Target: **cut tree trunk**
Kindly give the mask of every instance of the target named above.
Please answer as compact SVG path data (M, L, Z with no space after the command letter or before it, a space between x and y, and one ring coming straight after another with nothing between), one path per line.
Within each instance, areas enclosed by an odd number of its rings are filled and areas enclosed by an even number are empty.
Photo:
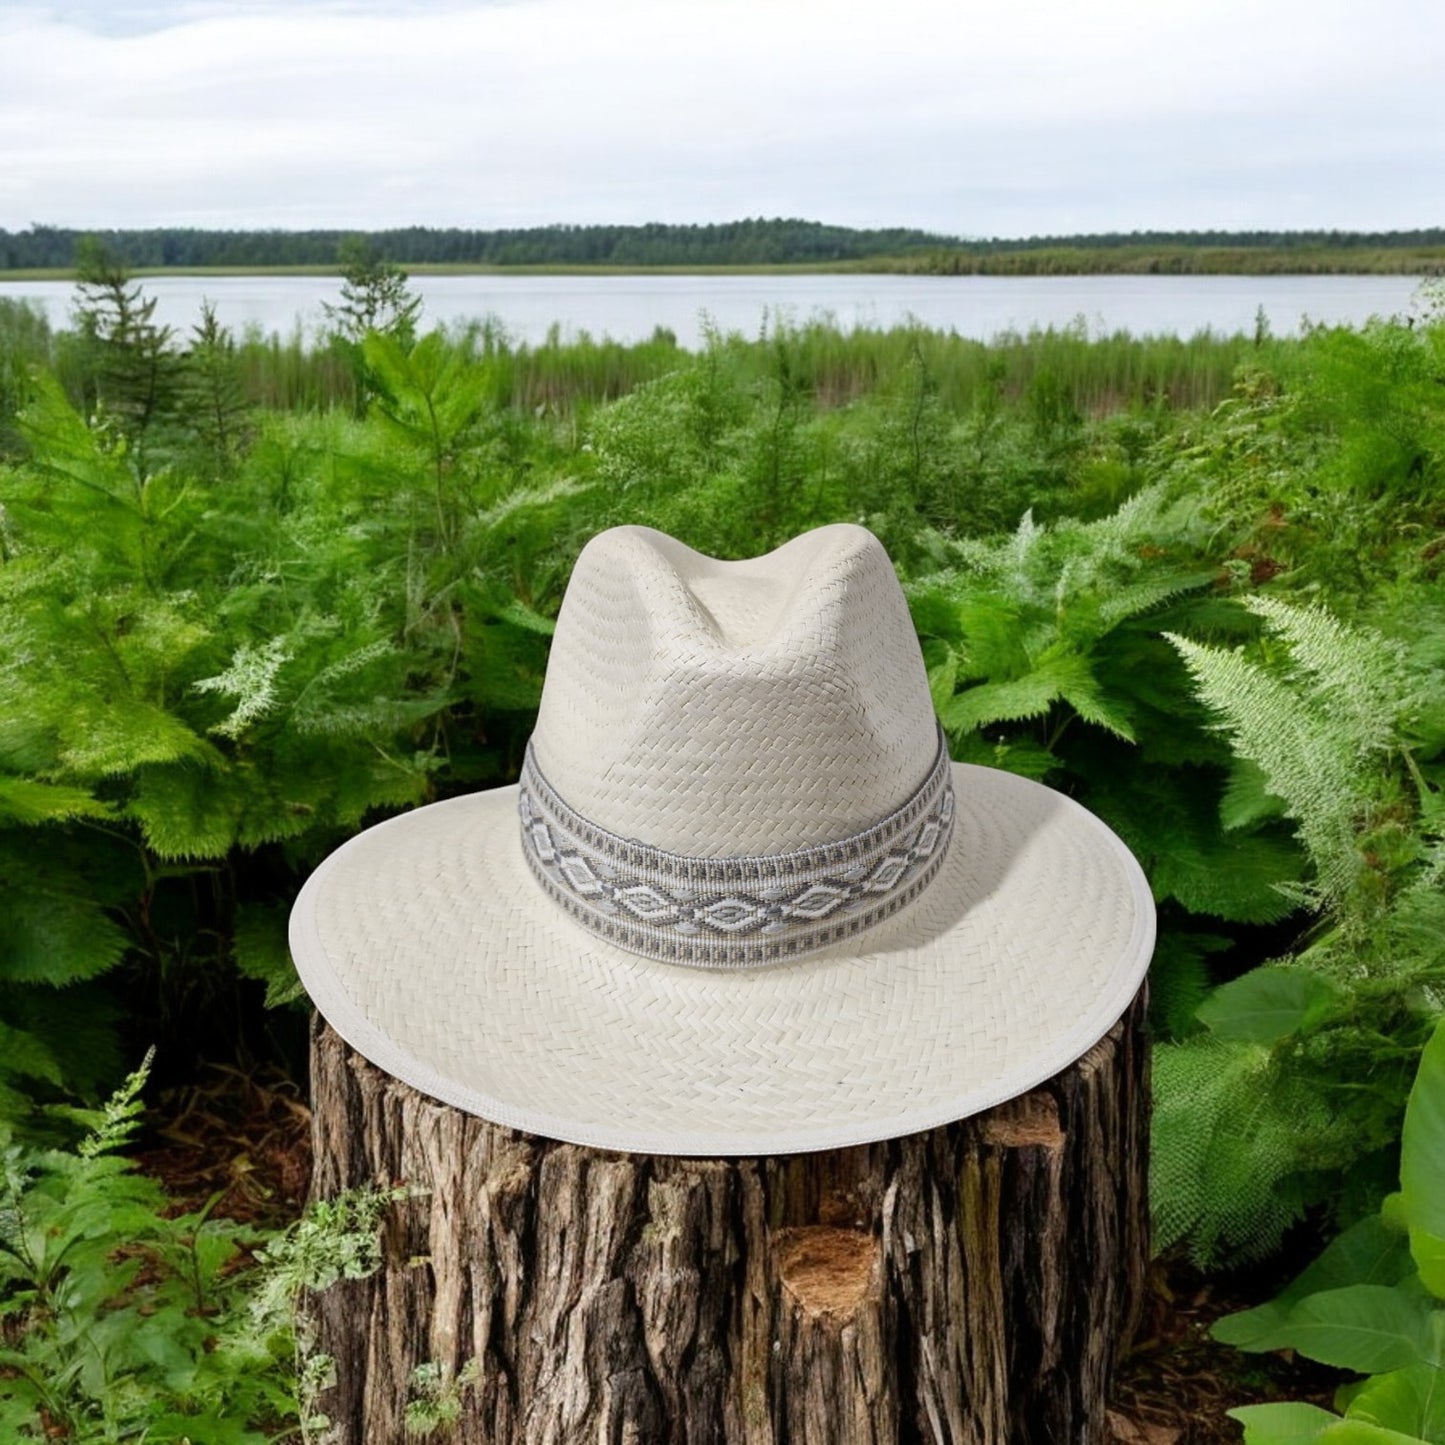
M494 1125L423 1096L370 1064L320 1021L313 1026L314 1198L363 1184L406 1182L426 1191L397 1205L384 1228L384 1267L369 1278L332 1285L309 1304L318 1348L335 1358L335 1383L320 1398L341 1445L400 1445L415 1366L431 1361L451 1380L476 1361L451 1396L461 1413L428 1438L471 1445L655 1444L842 1445L920 1441L967 1445L1103 1445L1110 1370L1139 1318L1148 1252L1147 1189L1148 1056L1143 992L1116 1026L1082 1059L1033 1092L976 1117L907 1138L826 1152L770 1158L698 1159L621 1154L564 1144Z

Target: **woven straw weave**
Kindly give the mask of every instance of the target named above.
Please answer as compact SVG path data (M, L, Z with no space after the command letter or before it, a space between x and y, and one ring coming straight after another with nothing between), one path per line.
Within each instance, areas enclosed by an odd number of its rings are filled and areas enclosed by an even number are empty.
M554 905L531 874L520 847L516 788L497 789L421 808L368 830L338 849L309 879L292 915L292 950L307 990L332 1025L368 1058L423 1092L506 1125L595 1147L686 1155L773 1154L838 1147L916 1132L992 1106L1065 1068L1109 1029L1138 989L1153 949L1154 907L1137 861L1099 820L1053 790L996 770L953 764L955 830L938 874L916 899L859 938L777 966L711 971L643 958L599 939ZM535 742L551 782L577 811L624 837L701 857L780 852L847 836L899 806L927 773L937 736L915 638L890 564L868 532L827 527L750 563L718 564L642 528L603 534L580 559L562 611Z

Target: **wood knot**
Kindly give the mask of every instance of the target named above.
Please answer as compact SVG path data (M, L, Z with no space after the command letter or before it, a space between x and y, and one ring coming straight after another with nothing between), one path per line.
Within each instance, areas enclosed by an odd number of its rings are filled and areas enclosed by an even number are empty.
M826 1226L812 1226L779 1230L775 1236L775 1255L782 1284L808 1317L826 1316L846 1318L856 1315L870 1293L879 1259L879 1245L870 1232Z
M989 1114L983 1121L983 1135L989 1143L1005 1147L1041 1146L1055 1149L1062 1148L1064 1135L1060 1124L1057 1103L1051 1095L1040 1090L1008 1102Z

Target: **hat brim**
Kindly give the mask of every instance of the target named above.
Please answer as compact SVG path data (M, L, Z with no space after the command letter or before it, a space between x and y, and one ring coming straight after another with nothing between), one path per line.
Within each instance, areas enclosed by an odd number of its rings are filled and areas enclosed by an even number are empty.
M427 805L364 831L326 858L304 885L291 916L291 950L303 983L321 1013L349 1044L398 1079L441 1101L518 1130L603 1149L694 1156L772 1155L843 1147L919 1132L986 1109L1051 1077L1085 1053L1125 1011L1147 971L1154 941L1155 909L1142 869L1114 833L1077 803L1044 786L995 769L953 764L958 813L947 857L935 881L909 906L858 940L771 968L713 971L655 962L606 944L555 908L530 874L520 848L515 786Z

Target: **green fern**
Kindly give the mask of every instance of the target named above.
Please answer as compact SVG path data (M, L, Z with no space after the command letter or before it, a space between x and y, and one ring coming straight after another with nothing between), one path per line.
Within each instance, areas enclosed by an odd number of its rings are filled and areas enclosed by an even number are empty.
M224 1445L262 1445L288 1434L319 1442L327 1424L316 1403L330 1363L316 1353L305 1301L338 1280L370 1274L381 1262L377 1233L385 1213L409 1192L403 1189L359 1189L316 1204L285 1230L264 1230L215 1217L216 1195L200 1210L178 1211L155 1181L139 1173L122 1152L135 1141L152 1051L98 1109L52 1106L49 1116L85 1131L76 1142L45 1149L11 1143L0 1125L0 1313L11 1325L0 1348L0 1429L5 1439L137 1440L173 1445L204 1440ZM439 1382L429 1401L443 1418L465 1380Z
M1255 766L1269 794L1280 800L1314 866L1313 891L1302 897L1342 912L1342 921L1353 925L1358 909L1369 909L1381 896L1370 885L1371 859L1359 842L1375 818L1396 801L1398 792L1389 775L1371 766L1376 755L1404 747L1403 727L1415 705L1416 691L1407 674L1403 650L1382 637L1344 626L1318 608L1295 608L1275 598L1256 597L1247 603L1284 645L1284 654L1272 664L1168 634L1187 664L1199 694L1221 718L1220 726L1239 756Z
M1299 877L1297 854L1264 814L1240 837L1226 838L1216 803L1229 753L1203 730L1204 713L1183 697L1184 671L1159 638L1163 618L1186 618L1212 630L1215 600L1202 590L1216 581L1216 570L1202 567L1179 537L1183 514L1163 487L1142 491L1096 522L1040 525L1028 514L1006 540L963 539L946 544L956 568L921 579L908 589L934 699L956 758L1002 765L1070 788L1115 827L1143 861L1159 901L1174 899L1191 911L1240 922L1273 922L1297 906L1276 890Z
M1351 1126L1332 1109L1330 1100L1286 1068L1268 1046L1206 1035L1188 1041L1157 1046L1154 1055L1154 1148L1151 1171L1155 1249L1162 1251L1183 1244L1195 1262L1206 1266L1224 1258L1240 1261L1259 1258L1275 1250L1286 1228L1299 1219L1320 1188L1320 1181L1357 1157Z
M1445 1008L1445 902L1435 884L1439 833L1445 810L1414 756L1419 714L1433 681L1406 649L1358 625L1347 626L1320 610L1257 597L1249 602L1268 630L1249 655L1170 637L1239 759L1222 806L1226 824L1247 826L1277 807L1293 822L1313 870L1307 886L1283 886L1316 915L1288 970L1257 969L1210 995L1195 1012L1205 1031L1158 1054L1154 1165L1162 1240L1183 1242L1202 1263L1267 1252L1302 1209L1333 1192L1341 1223L1350 1204L1373 1206L1365 1161L1385 1157L1396 1136L1413 1061L1432 1022ZM1341 1191L1337 1181L1348 1168L1357 1188Z

